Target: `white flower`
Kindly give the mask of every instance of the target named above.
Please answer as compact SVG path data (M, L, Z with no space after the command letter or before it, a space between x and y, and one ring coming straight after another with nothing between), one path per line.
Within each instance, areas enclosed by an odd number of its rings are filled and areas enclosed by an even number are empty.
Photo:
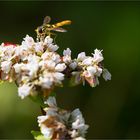
M64 79L64 74L61 73L56 71L57 72L53 71L52 72L50 71L51 72L45 71L44 70L43 76L40 76L39 79L39 85L44 88L48 88L47 89L51 88L52 85L60 85Z
M57 45L53 44L53 39L49 36L47 36L44 41L44 45L47 45L48 50L54 52L59 48Z
M22 86L18 87L18 94L21 98L22 99L23 99L31 93L32 88L33 87L28 85L30 84L23 84Z
M30 79L35 78L37 76L37 72L39 68L39 62L40 58L38 56L34 55L30 55L26 57L27 61L26 63L17 63L13 66L15 70L16 73L20 73L21 76L22 72L27 74L28 75Z
M84 123L80 123L80 119L77 119L76 121L72 123L72 128L75 129L79 129L79 128L84 126Z
M39 77L39 83L41 87L49 89L49 87L50 89L53 83L53 81L48 77Z
M39 128L43 122L46 122L44 121L48 119L48 116L46 115L44 116L39 116L38 115L37 120L38 118Z
M52 107L47 107L43 109L47 114L47 116L55 116L56 117L57 116L58 118L58 112L57 112L58 110L57 106L50 106ZM45 102L44 101L44 103L45 103Z
M96 67L92 66L88 66L87 69L88 72L92 75L94 75L97 71Z
M27 68L29 71L29 73L28 73L31 79L36 77L37 76L37 72L39 68L39 67L38 63L32 62L28 64L27 63Z
M38 42L34 44L36 45L34 47L36 52L39 53L43 53L44 49L43 51L44 47L42 43L43 42Z
M100 62L104 59L102 53L101 54L102 50L101 51L97 49L95 49L94 52L93 57L94 55L94 62L100 63L98 62Z
M74 70L77 66L78 64L76 62L72 62L69 66L70 68Z
M48 105L48 107L44 108L44 110L46 113L45 115L41 116L38 117L38 121L41 132L43 135L44 136L47 138L62 139L60 138L66 139L67 137L67 133L70 137L70 139L74 140L79 139L84 140L85 134L88 128L88 125L86 125L83 118L81 113L79 109L77 109L72 112L71 112L58 108L56 102L55 97L49 97L47 101L44 103Z
M55 72L54 75L55 81L56 79L55 83L61 83L62 80L64 80L64 74L63 74L59 72Z
M49 97L45 103L46 104L47 104L51 107L56 107L57 105L55 97Z
M45 60L49 58L50 54L49 56L49 52L45 52L41 55L41 59Z
M91 65L93 64L93 58L92 57L88 57L84 59L82 63L84 65L88 65L86 66Z
M52 129L47 127L44 125L42 125L41 129L41 133L45 136L43 137L50 138L51 138L53 134L53 130Z
M60 72L65 70L66 69L66 65L63 63L59 63L61 64L57 64L55 68L56 71Z
M56 63L55 62L51 60L48 60L44 63L46 63L46 67L51 70L54 70L55 68Z
M52 53L51 59L56 63L59 63L61 60L60 55L55 53Z
M17 48L12 45L4 46L4 42L1 46L1 50L0 57L1 61L9 61L13 59L13 55L15 51L15 48Z
M58 50L59 47L57 45L49 44L48 47L49 51L51 51L56 52L54 51Z
M29 47L30 46L27 46L25 42L23 44L15 48L15 55L14 53L15 58L17 58L23 62L23 61L27 60L29 55L31 55L35 54L36 56L35 47L35 43L34 45Z
M78 54L77 60L79 61L83 61L86 57L86 56L85 52L82 52Z
M103 75L102 75L105 80L108 81L106 80L111 80L111 76L110 72L106 69L103 69Z
M75 109L71 114L73 120L77 120L75 119L80 118L82 119L80 120L83 124L84 122L84 118L83 120L82 114L79 109Z
M46 52L42 54L41 58L45 61L46 60L50 60L56 62L54 63L59 63L61 61L60 56L60 55L54 52Z
M22 63L18 64L20 63L15 63L17 64L13 65L14 68L16 73L20 73L22 69L22 67L25 65Z
M70 134L72 138L74 138L78 136L78 134L77 130L73 129L75 130L69 132L69 134Z
M41 133L47 138L51 137L53 132L52 129L47 127L44 123L44 122L48 120L46 119L49 119L49 116L47 115L43 116L39 116L37 117L40 129L41 129Z
M97 73L96 74L98 77L102 74L103 70L103 69L97 66L96 69L97 67Z
M45 42L48 46L48 44L52 44L53 40L50 36L47 36L44 41L44 44Z
M27 47L26 45L25 47L21 45L21 46L16 47L15 51L15 55L14 53L15 57L17 57L24 61L25 60L26 60L28 56L30 53L30 52Z
M82 114L79 109L75 109L71 114L72 119L71 117L72 121L73 119L72 128L77 130L79 130L77 131L81 134L79 135L84 137L86 132L87 132L87 130L89 126L85 124L85 121L82 115Z
M27 37L25 37L23 42L22 43L22 44L25 48L27 45L28 48L32 48L32 47L34 44L35 43L33 38L28 35L25 36Z
M85 70L84 72L83 70L82 76L90 78L88 77L92 77L93 79L93 74L92 76L90 72L89 74L89 72Z
M81 76L81 81L82 81L84 86L86 80L90 85L90 86L94 87L99 84L98 77L100 77L100 76L103 72L102 65L99 63L103 60L102 49L101 51L97 49L95 49L94 52L95 53L91 55L93 55L92 57L90 56L86 56L85 52L83 52L79 54L78 55L77 60L76 58L77 66L77 70L81 71L80 78Z
M71 51L68 47L67 49L63 51L63 55L66 56L71 56Z
M10 69L11 69L12 63L11 61L4 61L2 62L1 63L1 68L4 73L9 73Z
M63 56L63 62L67 63L66 64L71 62L71 57L67 55L68 56Z
M71 51L68 47L67 49L63 51L63 56L64 54L63 59L63 60L66 64L71 62Z

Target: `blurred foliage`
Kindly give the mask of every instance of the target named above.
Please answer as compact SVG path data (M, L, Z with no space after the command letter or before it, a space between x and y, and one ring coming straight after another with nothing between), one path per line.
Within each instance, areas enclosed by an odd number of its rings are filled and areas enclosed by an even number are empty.
M73 109L77 107L80 108L87 122L90 126L87 136L87 138L140 138L140 93L139 91L140 65L140 3L138 2L61 2L31 2L8 2L0 1L0 8L1 10L0 15L1 19L0 24L0 42L7 42L20 43L27 33L35 38L37 37L34 31L36 27L42 24L43 18L47 15L52 16L52 23L63 20L69 19L73 22L71 26L67 26L68 32L66 33L58 33L56 40L57 43L60 47L59 51L62 55L62 50L68 47L71 48L74 58L79 52L84 51L91 55L95 48L102 49L105 58L104 63L112 74L112 80L108 82L100 79L100 84L97 88L92 88L87 85L83 87L82 85L71 88L67 86L63 88L58 88L56 89L59 106L66 109ZM41 113L38 106L28 98L21 100L17 95L17 87L13 84L4 83L3 85L0 85L0 138L32 138L30 131L39 129L37 125L36 118Z

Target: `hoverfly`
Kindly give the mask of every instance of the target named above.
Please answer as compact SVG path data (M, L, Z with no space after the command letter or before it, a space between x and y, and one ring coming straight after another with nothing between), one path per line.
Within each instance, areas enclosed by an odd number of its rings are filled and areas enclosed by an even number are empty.
M64 32L68 31L62 28L61 27L61 26L66 25L72 24L71 23L71 21L69 20L65 20L61 22L59 22L55 24L49 24L51 20L52 19L48 16L47 15L44 19L43 24L40 26L36 28L38 29L35 30L37 34L37 39L44 40L45 36L48 35L49 36L53 34L51 31Z

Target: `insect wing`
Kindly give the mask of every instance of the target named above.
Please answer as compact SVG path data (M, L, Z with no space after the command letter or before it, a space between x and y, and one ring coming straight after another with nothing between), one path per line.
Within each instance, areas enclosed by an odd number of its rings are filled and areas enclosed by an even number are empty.
M50 16L46 16L44 19L43 24L46 24L50 22L51 21L51 17Z
M57 28L52 29L53 31L62 32L66 32L68 31L60 27L59 27Z
M59 22L55 24L57 27L64 26L62 25L67 25L71 24L71 21L69 20L64 20L66 21Z

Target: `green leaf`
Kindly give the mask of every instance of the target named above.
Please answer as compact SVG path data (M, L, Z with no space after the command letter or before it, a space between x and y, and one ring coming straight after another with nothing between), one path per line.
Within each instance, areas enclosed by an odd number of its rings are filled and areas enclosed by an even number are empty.
M32 130L31 133L34 137L36 137L40 135L41 135L43 134L39 131L36 131Z
M35 140L51 140L51 138L45 138L41 132L39 131L31 131L31 133L34 137Z

